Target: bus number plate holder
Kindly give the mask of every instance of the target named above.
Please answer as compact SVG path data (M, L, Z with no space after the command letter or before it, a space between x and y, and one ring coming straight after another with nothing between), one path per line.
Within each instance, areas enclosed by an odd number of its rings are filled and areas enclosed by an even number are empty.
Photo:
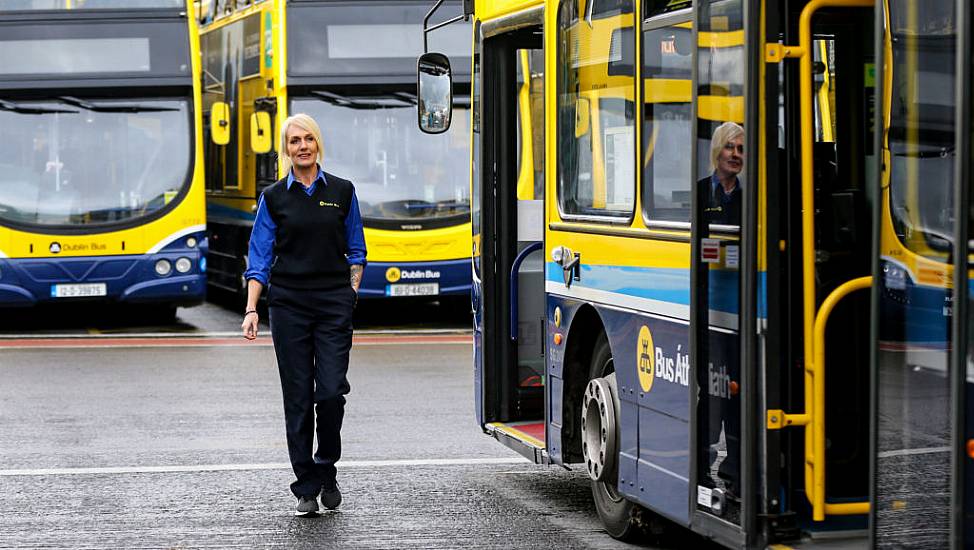
M89 284L56 284L51 286L51 297L56 298L89 297L107 296L107 287L105 283L91 283Z
M386 286L386 296L430 296L439 294L439 283L420 283L418 284L391 284Z

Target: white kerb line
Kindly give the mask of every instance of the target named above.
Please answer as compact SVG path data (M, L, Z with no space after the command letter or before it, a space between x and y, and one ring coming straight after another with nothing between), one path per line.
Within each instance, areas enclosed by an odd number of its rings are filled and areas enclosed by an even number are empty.
M95 475L116 474L188 473L201 472L245 471L291 469L290 463L253 463L247 464L172 465L168 466L143 466L71 468L17 469L0 470L0 477L35 476ZM392 467L425 466L507 465L512 464L530 464L530 461L522 457L505 457L501 458L414 459L376 460L342 460L337 465L339 469L386 468Z

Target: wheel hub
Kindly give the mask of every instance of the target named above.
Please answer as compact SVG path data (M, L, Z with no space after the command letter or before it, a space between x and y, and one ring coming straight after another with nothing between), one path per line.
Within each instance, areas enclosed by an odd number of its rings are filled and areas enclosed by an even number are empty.
M612 379L606 378L596 378L588 382L584 395L581 414L582 452L589 477L595 481L611 481L610 475L615 469L617 443L616 418L616 409L614 401L614 375L610 375Z

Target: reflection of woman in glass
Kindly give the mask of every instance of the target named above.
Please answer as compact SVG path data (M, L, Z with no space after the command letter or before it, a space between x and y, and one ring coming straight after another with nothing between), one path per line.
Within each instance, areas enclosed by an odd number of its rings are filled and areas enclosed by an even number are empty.
M705 209L706 217L709 223L725 225L740 225L740 219L742 194L740 181L738 177L743 168L743 160L744 128L733 122L725 122L714 131L711 143L710 157L712 170L712 175L699 181L697 185L709 185L709 199Z
M709 429L708 470L701 481L703 485L722 489L729 498L736 499L739 494L741 417L739 392L740 374L739 361L736 355L736 348L718 344L712 339L707 389L710 398L701 403L709 409L703 417L707 419ZM725 122L714 131L711 142L710 153L712 175L699 181L701 195L706 191L705 218L709 224L740 226L743 189L739 177L743 169L743 153L744 129L734 122ZM714 465L717 461L722 431L726 455L717 468L716 479L712 477Z

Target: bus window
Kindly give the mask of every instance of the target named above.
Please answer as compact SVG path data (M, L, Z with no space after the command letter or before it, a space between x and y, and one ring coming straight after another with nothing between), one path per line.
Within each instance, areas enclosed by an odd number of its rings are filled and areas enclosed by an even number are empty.
M634 170L635 158L634 59L632 17L624 10L618 15L583 23L578 22L579 4L574 1L562 4L559 14L559 47L557 68L558 120L558 203L564 219L628 219L633 211L635 200Z
M946 261L951 249L951 242L946 236L953 233L953 169L955 152L953 148L954 130L954 49L947 46L954 45L952 3L937 2L909 8L905 4L898 10L891 10L892 42L894 64L892 77L891 112L898 114L890 120L888 144L891 156L890 187L894 229L905 247L922 256ZM926 28L913 28L913 20Z
M643 11L643 16L648 18L684 9L690 8L692 4L690 0L645 0Z
M517 62L518 105L517 112L517 147L518 199L523 200L543 199L544 187L544 92L543 65L544 61L543 50L533 50L521 49L516 52Z
M691 146L691 122L692 32L688 22L664 27L644 30L644 112L642 142L643 158L643 208L646 221L690 222L691 171L691 158L685 153Z
M260 48L255 46L260 40L260 14L253 14L245 19L234 22L212 33L204 34L201 38L201 46L205 54L203 58L203 115L208 115L212 104L218 100L230 105L231 114L230 127L230 142L224 146L216 145L210 140L208 126L204 128L206 139L204 146L206 150L207 188L213 190L231 189L235 191L241 188L244 181L252 181L254 170L252 154L249 150L249 125L245 124L253 110L253 101L263 88L263 83L258 79L252 78L260 72ZM212 161L222 156L226 156L224 160L217 162Z

